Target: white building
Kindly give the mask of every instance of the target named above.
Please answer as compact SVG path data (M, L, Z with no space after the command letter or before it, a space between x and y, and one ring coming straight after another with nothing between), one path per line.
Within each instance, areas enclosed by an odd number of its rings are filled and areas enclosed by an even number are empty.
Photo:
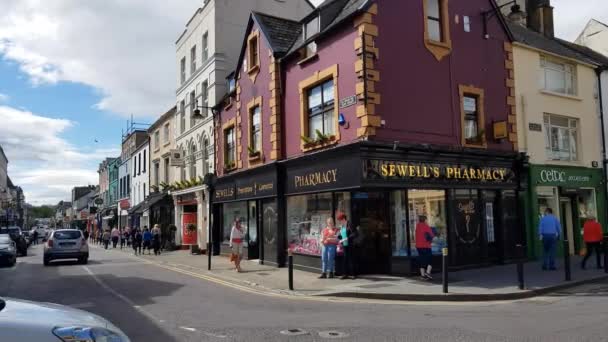
M134 220L135 226L140 228L149 227L148 216L142 216L143 212L141 209L141 205L149 194L150 193L149 186L149 141L146 141L138 147L132 155L131 170L132 179L131 186L131 205L133 209L132 215L138 218Z
M177 181L188 182L186 189L173 192L175 207L175 221L178 228L183 228L182 218L185 211L190 220L195 213L198 230L198 246L206 249L208 220L208 194L201 183L205 175L214 172L213 119L212 111L205 107L214 107L227 92L226 77L235 67L242 46L242 39L251 11L258 11L286 18L301 19L314 8L308 0L247 0L205 0L202 7L198 9L186 24L186 28L176 42L177 90L177 109L175 117L176 148L182 151L186 163L175 173ZM193 114L198 107L203 118L195 118ZM177 244L181 241L178 235Z

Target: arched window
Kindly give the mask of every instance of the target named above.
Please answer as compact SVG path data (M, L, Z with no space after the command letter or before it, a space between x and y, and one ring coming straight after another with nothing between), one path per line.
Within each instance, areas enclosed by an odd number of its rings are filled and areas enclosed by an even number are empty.
M197 177L196 162L196 154L197 150L196 148L196 144L192 143L190 149L190 156L189 160L190 164L190 179L194 179Z
M209 173L210 172L209 163L209 140L205 137L203 141L203 151L202 149L203 155L203 174L205 175Z

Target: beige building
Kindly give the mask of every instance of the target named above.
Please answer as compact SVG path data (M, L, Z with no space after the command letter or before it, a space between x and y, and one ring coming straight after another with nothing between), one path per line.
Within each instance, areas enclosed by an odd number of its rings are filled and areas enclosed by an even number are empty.
M150 142L150 188L153 193L159 190L163 190L163 185L170 185L175 181L174 172L174 168L170 166L170 151L175 148L175 140L174 120L173 120L177 107L173 107L159 118L148 130Z

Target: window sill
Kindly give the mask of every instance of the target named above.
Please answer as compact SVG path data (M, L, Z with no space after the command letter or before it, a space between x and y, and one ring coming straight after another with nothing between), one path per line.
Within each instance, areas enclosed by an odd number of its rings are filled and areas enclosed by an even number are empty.
M231 109L233 105L233 101L232 101L224 107L224 111L226 111L230 109L230 107Z
M152 151L155 153L159 153L160 152L160 148L157 148Z
M322 143L309 143L311 144L306 143L302 143L301 146L301 150L304 152L308 152L325 148L331 146L335 145L339 142L339 138L335 136L332 136L329 141Z
M250 164L255 164L263 162L263 157L261 153L260 152L256 152L256 154L250 155L249 154L248 160Z
M225 165L224 170L225 173L229 173L237 169L236 165L234 166L226 167Z
M427 44L439 47L446 49L451 49L451 43L447 42L435 41L436 40L427 39L426 42Z
M306 57L303 59L297 62L298 63L296 64L301 66L311 62L318 59L318 54L316 53L310 56Z
M172 143L169 141L168 141L164 143L163 146L164 147L168 146Z
M466 143L466 141L463 145L464 147L469 148L483 149L487 149L487 142L479 143L476 144L472 143Z
M580 97L575 95L564 94L556 92L545 90L540 90L541 95L542 94L559 97L567 99L579 101L583 101L584 100Z
M260 68L260 66L259 65L255 65L250 68L249 67L248 74L250 75L254 74L258 72L259 72Z

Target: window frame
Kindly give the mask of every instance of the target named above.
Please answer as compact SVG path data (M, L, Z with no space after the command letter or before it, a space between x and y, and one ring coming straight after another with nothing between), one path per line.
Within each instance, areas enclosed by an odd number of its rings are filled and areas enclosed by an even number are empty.
M547 113L543 113L543 128L545 131L545 150L547 161L571 162L575 163L581 161L579 145L580 147L580 119L571 117ZM565 153L561 150L560 150L558 145L558 150L553 149L552 129L555 128L566 131L569 145L568 159L553 157L557 154ZM551 118L560 118L568 121L568 127L566 127L552 123ZM576 125L572 125L573 121ZM574 136L574 141L571 140ZM549 120L547 123L547 117Z
M254 83L260 71L260 34L259 30L255 30L248 36L247 41L247 53L246 53L248 73L251 80Z
M196 53L196 45L193 45L190 50L191 59L190 68L190 74L193 75L196 73L197 69L196 60L197 62Z
M578 96L578 82L577 65L564 60L545 55L540 55L541 79L541 89L546 92L568 96ZM562 72L564 77L564 82L563 86L564 92L548 88L547 73L549 70L555 72ZM567 89L568 78L570 78L572 93L568 92ZM550 64L559 65L563 67L563 70L559 70L555 68L551 68ZM569 67L571 71L567 71Z
M190 118L190 126L191 128L195 126L196 126L196 122L197 120L194 114L197 106L197 102L195 90L192 90L189 95Z
M160 129L154 132L154 150L156 151L160 149Z
M208 91L208 81L206 80L202 82L201 87L201 100L202 104L201 113L205 119L208 115L209 100Z
M339 115L339 79L338 66L337 64L319 72L315 72L312 76L304 80L299 83L300 103L300 118L301 136L308 137L310 136L308 98L308 91L330 80L333 80L334 94L334 108L333 112L334 118L334 131L332 135L334 139L327 143L310 147L303 141L301 141L301 151L307 151L319 148L336 143L340 140Z
M448 0L421 0L423 4L424 32L424 42L426 47L435 57L439 61L451 53L452 47L452 43L450 31L450 20ZM439 18L432 17L432 20L439 19L441 40L437 41L430 38L429 21L429 14L428 1L437 1L439 8Z
M485 129L485 93L483 89L470 86L459 85L461 120L461 144L466 147L483 148L487 148L487 135ZM477 132L479 136L483 132L481 139L478 143L471 143L465 136L465 132L466 112L464 107L465 97L471 97L476 99L477 119Z
M163 142L164 144L168 144L170 141L170 124L169 122L164 125L163 126Z
M257 109L259 109L259 128L257 132L259 135L259 148L254 148L257 155L253 156L249 153L249 148L247 152L250 161L261 159L263 152L263 110L262 103L263 105L262 97L258 97L253 99L249 102L247 106L248 116L248 147L253 147L255 141L254 134L257 134L253 125L253 117Z
M180 103L180 134L184 134L186 130L185 108L185 100L181 100Z
M182 85L185 83L186 79L186 57L182 57L182 58L180 61L180 85Z
M209 41L208 38L208 32L205 32L202 37L201 48L201 59L203 64L209 59L208 46Z
M238 155L238 145L236 127L236 119L234 118L229 121L222 127L223 151L223 166L225 171L229 172L237 168L239 160ZM232 147L229 147L228 134L232 130ZM231 167L227 167L227 162L230 161L233 166ZM232 158L228 158L229 155Z

